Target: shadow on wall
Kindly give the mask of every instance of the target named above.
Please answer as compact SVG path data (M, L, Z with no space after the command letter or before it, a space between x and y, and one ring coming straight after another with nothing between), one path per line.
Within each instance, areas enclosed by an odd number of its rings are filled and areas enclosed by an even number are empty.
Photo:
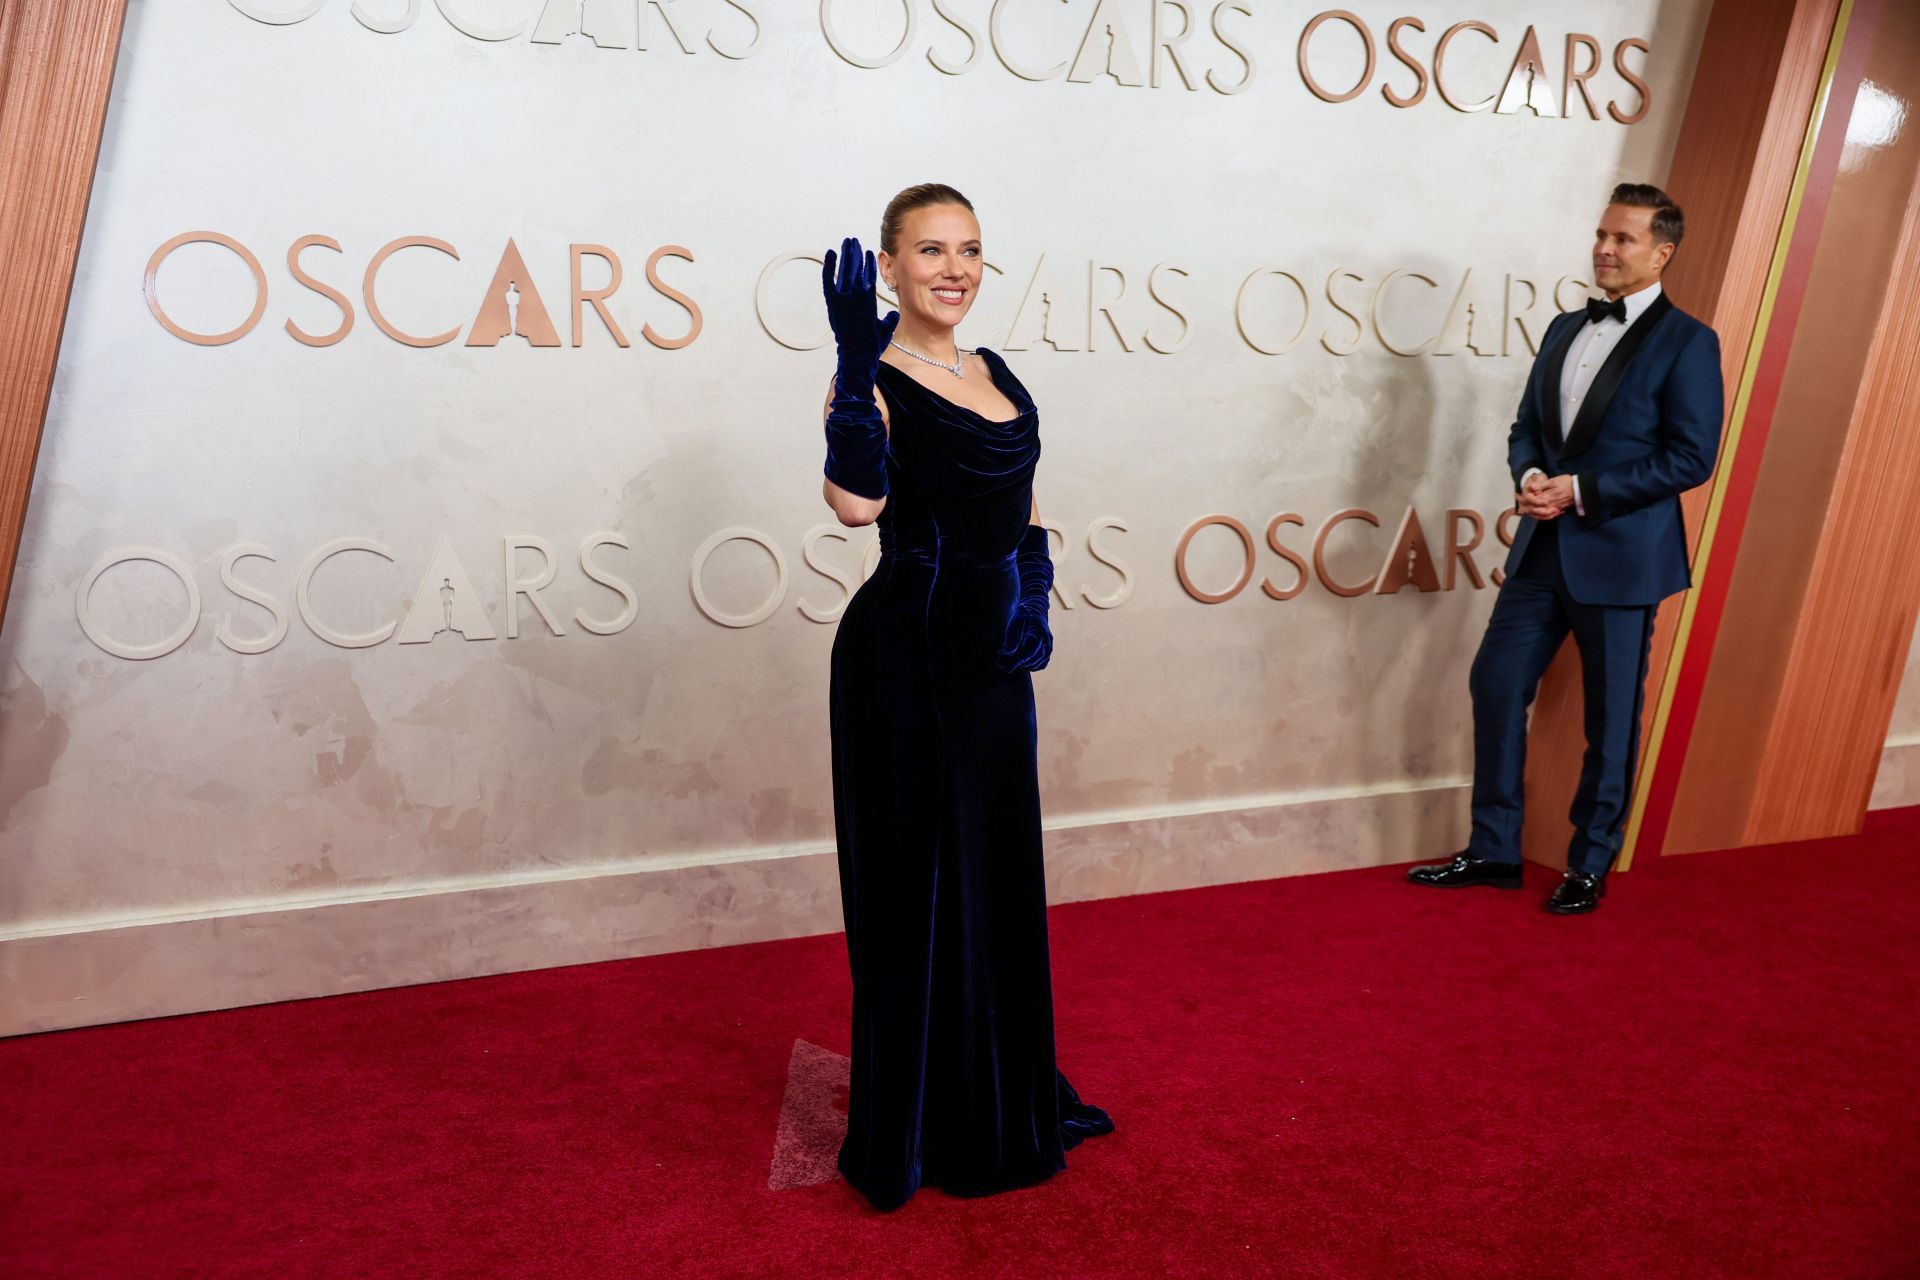
M1392 597L1368 596L1354 600L1346 613L1347 646L1361 682L1356 704L1366 731L1349 737L1351 755L1345 775L1361 786L1375 782L1389 766L1397 783L1430 779L1435 771L1432 724L1419 724L1423 692L1456 682L1451 660L1458 646L1439 641L1431 632L1447 594L1420 591L1415 585ZM1382 546L1398 532L1403 496L1427 521L1481 487L1467 471L1473 450L1464 443L1471 433L1492 428L1488 424L1454 420L1441 400L1431 356L1385 357L1394 361L1389 374L1354 365L1346 375L1362 386L1371 383L1376 402L1370 431L1355 453L1345 493L1327 499L1330 507L1381 505ZM1433 553L1433 569L1440 572L1446 529L1422 526ZM1437 261L1414 264L1413 268L1443 280L1451 268ZM1387 627L1382 609L1391 606L1401 615ZM1474 359L1469 351L1455 359Z

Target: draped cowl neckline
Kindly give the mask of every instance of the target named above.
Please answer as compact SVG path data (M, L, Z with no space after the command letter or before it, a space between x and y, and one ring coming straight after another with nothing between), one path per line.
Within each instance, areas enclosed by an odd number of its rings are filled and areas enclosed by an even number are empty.
M926 487L958 498L1030 481L1040 453L1037 408L1026 390L997 353L981 347L977 350L993 383L1017 409L1014 419L994 421L939 394L901 369L882 361L878 367L890 414L890 453ZM937 460L944 465L920 465Z

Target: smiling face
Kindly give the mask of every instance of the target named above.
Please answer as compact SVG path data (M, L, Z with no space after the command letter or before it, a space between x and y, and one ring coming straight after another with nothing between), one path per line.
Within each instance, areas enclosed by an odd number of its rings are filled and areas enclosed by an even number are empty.
M1652 225L1655 209L1611 203L1607 208L1597 229L1592 258L1595 284L1612 298L1636 292L1656 281L1675 248L1670 241L1657 241Z
M898 297L903 320L914 320L916 328L951 329L966 315L974 301L982 279L983 261L978 223L971 211L958 204L938 204L911 210L902 219L900 232L892 252L883 251L877 256L882 278Z

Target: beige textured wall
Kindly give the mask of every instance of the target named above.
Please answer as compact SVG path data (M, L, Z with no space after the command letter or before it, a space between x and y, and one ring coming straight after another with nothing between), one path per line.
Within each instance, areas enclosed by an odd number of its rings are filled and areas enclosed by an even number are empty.
M1255 57L1245 92L1094 81L1021 79L988 50L964 75L942 74L969 46L926 5L904 57L868 71L833 55L812 4L677 3L688 55L656 14L647 51L464 36L432 5L397 35L374 34L336 0L303 22L271 26L220 3L134 3L0 663L0 1031L18 1031L836 928L825 702L830 627L807 617L845 598L806 558L807 534L831 519L819 499L819 406L831 355L791 348L822 331L811 263L768 264L871 230L893 189L937 177L974 197L995 268L963 340L1000 346L1042 406L1041 509L1067 536L1054 666L1037 682L1051 882L1058 898L1125 893L1443 854L1463 835L1468 661L1492 599L1489 589L1267 599L1259 580L1293 581L1288 562L1262 547L1252 587L1212 607L1181 590L1173 551L1192 520L1230 513L1260 536L1275 513L1300 512L1294 548L1343 507L1369 508L1387 527L1340 526L1327 557L1336 580L1371 578L1409 504L1440 552L1449 510L1505 504L1504 433L1529 353L1502 317L1510 274L1538 287L1524 323L1542 331L1556 280L1582 274L1591 219L1611 182L1665 172L1707 0L1624 0L1565 16L1513 0L1477 0L1404 41L1427 56L1445 25L1479 18L1501 39L1459 38L1446 66L1457 97L1496 90L1532 17L1556 87L1566 30L1647 41L1654 109L1640 125L1387 105L1378 86L1410 90L1413 74L1383 55L1372 90L1338 106L1309 95L1295 65L1299 5L1199 6L1187 66L1229 87L1247 74L1211 22ZM258 257L269 287L259 326L231 345L189 345L149 314L141 276L165 240L204 228L234 237ZM174 556L197 584L202 616L179 648L145 662L112 655L82 633L77 598L92 565L137 546ZM327 644L294 607L302 562L345 536L387 547L325 560L312 578L311 615L344 633L439 616L438 590L416 591L443 536L497 639ZM716 626L692 599L689 565L704 539L743 526L778 546L790 585L757 626ZM255 296L247 269L222 248L192 244L166 259L154 286L168 316L201 333L237 325ZM183 587L159 564L131 560L101 574L84 611L118 645L160 642L187 616ZM564 345L463 345L509 236L515 240ZM1032 70L1073 58L1095 9L1120 15L1145 66L1149 3L1013 6L1003 42ZM626 278L608 306L635 345L618 348L589 311L582 346L570 340L569 244L613 248ZM524 602L510 640L501 543L526 536L553 547L556 637ZM718 549L701 579L714 612L751 611L775 582L767 553L738 540ZM461 257L408 248L383 266L377 299L390 322L419 335L461 325L454 343L415 350L376 330L360 285L376 248L407 235L440 237ZM337 238L301 264L351 297L356 324L337 346L302 346L282 326L326 333L340 313L288 274L287 246L309 233ZM272 619L222 586L222 562L242 543L271 549L236 570L291 614L286 638L261 654L233 651ZM899 0L832 6L846 44L879 53L899 37ZM631 627L596 636L575 615L612 620L622 600L581 571L581 541L611 531L628 542L593 553L639 600ZM704 313L697 340L670 351L640 337L686 333L687 313L646 282L647 257L665 244L692 250L658 269ZM1360 72L1359 40L1335 22L1315 41L1315 73L1342 87ZM1208 589L1233 580L1241 553L1217 527L1195 539L1188 569ZM539 5L469 0L451 7L469 26L512 26ZM1301 318L1282 276L1249 277L1265 265L1293 273L1313 298L1298 345L1264 356ZM814 552L850 575L871 533ZM1097 317L1088 349L1089 274L1132 350ZM1638 97L1610 67L1591 82L1601 104ZM1380 41L1402 7L1355 5ZM986 3L949 5L987 38ZM608 7L632 43L632 5Z
M1906 664L1900 693L1891 721L1888 741L1871 803L1875 809L1920 805L1920 643L1915 643Z

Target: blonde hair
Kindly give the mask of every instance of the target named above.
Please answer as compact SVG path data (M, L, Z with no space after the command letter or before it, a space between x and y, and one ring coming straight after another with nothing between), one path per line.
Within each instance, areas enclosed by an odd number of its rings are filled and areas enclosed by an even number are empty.
M948 185L936 183L925 183L909 187L896 194L888 204L883 214L880 232L880 248L890 254L895 254L905 216L914 210L945 204L956 204L974 213L974 206L960 191Z

